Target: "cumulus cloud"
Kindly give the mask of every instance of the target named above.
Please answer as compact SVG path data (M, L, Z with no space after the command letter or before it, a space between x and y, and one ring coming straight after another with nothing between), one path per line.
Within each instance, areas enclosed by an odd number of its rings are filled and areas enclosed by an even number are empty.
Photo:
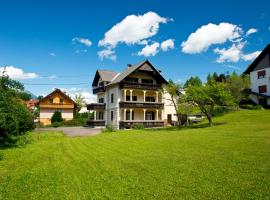
M22 70L22 69L12 66L7 66L5 67L0 67L0 74L2 74L4 70L6 71L6 75L8 75L11 79L22 80L29 79L33 79L38 78L38 75L35 73L27 73Z
M141 56L141 55L145 57L154 56L159 52L159 50L160 44L158 42L154 42L154 43L150 45L146 45L139 53L138 51L138 55Z
M243 55L242 54L242 59L245 61L251 61L255 59L261 52L262 51L256 51L251 53Z
M214 52L220 55L217 59L216 61L219 63L228 62L238 62L240 60L242 52L243 46L244 48L244 43L240 43L238 44L234 44L229 48L228 49L224 48L221 49L219 48L214 49Z
M162 45L160 46L162 51L168 51L170 49L174 49L174 40L173 39L169 39L164 41L160 44Z
M51 55L49 56L56 57L56 54L52 52L48 54Z
M237 44L233 44L230 48L224 48L220 49L218 48L214 49L214 52L218 54L219 54L219 56L216 61L219 63L230 62L237 62L241 60L246 61L250 61L255 59L261 52L262 51L256 51L248 54L244 54L243 51L243 49L246 43L245 42L241 42Z
M59 88L63 91L67 93L65 94L67 94L73 99L74 99L76 95L80 95L81 94L85 99L86 103L92 103L96 102L96 96L89 92L88 89L84 88L79 88L74 87L70 88Z
M140 45L145 45L148 49L147 40L158 33L160 24L164 24L171 20L160 16L154 12L148 12L142 15L130 15L126 16L123 20L115 25L109 30L105 34L103 39L99 41L98 45L106 48L97 54L105 58L116 58L115 53L112 49L114 49L119 43L123 43L129 45L139 44ZM110 56L102 56L104 55L110 54ZM114 56L111 56L112 52Z
M232 41L239 38L240 37L242 33L242 29L238 26L233 24L222 22L224 23L217 24L219 25L210 23L199 28L193 33L191 33L186 41L182 42L181 47L182 45L182 52L190 54L199 53L200 53L207 50L211 45L218 44L222 44L229 40Z
M105 59L104 58L113 60L114 61L116 60L116 56L115 51L114 51L110 49L105 49L100 51L99 50L98 55L101 60Z
M246 33L246 36L248 36L254 33L258 32L258 30L254 28L250 28Z
M73 44L81 44L85 46L89 47L93 44L92 43L89 39L85 38L78 37L74 37L72 40Z

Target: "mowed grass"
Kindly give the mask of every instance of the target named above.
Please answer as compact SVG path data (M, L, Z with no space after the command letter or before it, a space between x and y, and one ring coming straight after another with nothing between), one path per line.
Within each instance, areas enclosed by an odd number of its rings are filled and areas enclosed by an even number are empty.
M192 128L179 130L160 130L124 131L112 133L106 133L93 137L80 137L72 138L64 136L60 133L54 132L42 134L40 140L35 139L33 143L23 148L17 148L0 150L0 199L145 199L270 199L270 111L239 111L214 119L217 125L213 127L196 126Z

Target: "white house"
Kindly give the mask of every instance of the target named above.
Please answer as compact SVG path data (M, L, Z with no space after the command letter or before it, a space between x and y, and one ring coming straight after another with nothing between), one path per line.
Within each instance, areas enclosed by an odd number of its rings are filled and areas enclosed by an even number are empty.
M147 60L135 65L129 65L121 74L113 71L97 70L92 84L93 90L93 94L97 94L97 103L88 104L88 110L94 110L94 119L88 121L89 126L103 126L111 124L116 128L129 128L136 124L142 124L146 127L159 127L173 123L176 119L174 107L169 99L169 95L162 92L162 85L168 83L157 69Z
M244 74L250 74L251 88L251 97L254 102L258 104L260 104L264 106L270 106L270 45L269 43L266 47L260 54L245 71Z

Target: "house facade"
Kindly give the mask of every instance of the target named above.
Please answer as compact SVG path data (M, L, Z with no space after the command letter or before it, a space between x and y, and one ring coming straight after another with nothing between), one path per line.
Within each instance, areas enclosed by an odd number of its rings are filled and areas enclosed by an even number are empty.
M137 124L142 124L146 127L161 127L165 125L173 123L176 119L175 111L168 94L162 92L162 85L167 84L167 82L158 70L148 61L144 61L135 65L130 65L121 73L111 71L97 70L92 84L93 90L93 94L97 94L97 103L88 104L87 109L94 111L94 119L90 119L88 123L89 126L105 126L110 124L118 129L129 128Z
M74 101L67 95L59 89L55 89L54 91L42 99L40 100L39 104L40 112L40 116L39 120L41 125L47 125L51 124L51 118L55 111L57 111L61 112L63 120L69 120L73 119L73 116L76 105Z
M245 71L244 74L248 74L250 75L251 87L251 97L254 102L263 106L268 107L270 106L270 44L268 44L268 45Z

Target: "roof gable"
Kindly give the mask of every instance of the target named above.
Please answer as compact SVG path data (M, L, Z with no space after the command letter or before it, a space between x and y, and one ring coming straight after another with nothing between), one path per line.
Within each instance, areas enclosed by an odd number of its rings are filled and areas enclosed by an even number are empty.
M102 82L111 82L111 81L118 73L113 71L103 70L97 70L93 81L92 86L97 86L100 79L101 79Z
M267 56L268 60L267 62L269 62L265 64L268 65L263 68L268 67L270 67L270 44L268 44L262 52L257 57L248 67L244 72L244 74L248 74L256 69L256 68L261 62L262 61L263 61Z
M58 88L56 89L52 92L40 100L40 103L46 102L46 100L52 97L56 94L58 93L58 94L67 100L76 105L76 103L66 94L59 89Z
M139 71L143 71L152 72L162 80L162 82L167 83L167 82L164 77L160 74L160 72L156 70L154 66L147 60L144 61L138 64L134 65L133 65L129 67L115 78L111 83L111 84L115 84L120 82L125 78L137 70Z

